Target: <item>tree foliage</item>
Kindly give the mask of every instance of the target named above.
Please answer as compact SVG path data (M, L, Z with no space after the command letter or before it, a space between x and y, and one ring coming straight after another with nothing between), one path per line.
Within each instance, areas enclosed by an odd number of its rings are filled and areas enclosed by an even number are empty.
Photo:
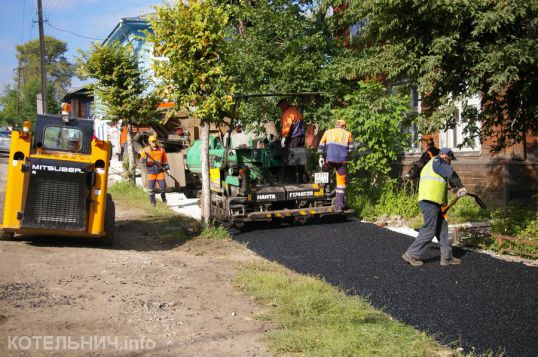
M287 98L291 102L300 106L306 121L319 123L325 127L331 120L330 110L349 88L337 76L332 65L340 50L336 40L331 32L326 14L327 8L320 2L306 1L280 0L278 1L241 1L233 2L233 22L235 34L232 39L233 51L230 56L230 71L237 78L238 90L242 94L253 93L323 92L322 96ZM243 120L249 122L279 118L280 113L275 104L280 98L271 98L247 101L241 108Z
M211 122L219 122L222 118L222 113L230 110L233 103L232 97L235 87L231 76L227 75L225 69L230 51L229 34L226 29L229 19L227 8L214 1L195 1L187 2L177 1L172 5L157 6L155 14L148 18L153 32L147 32L148 40L153 44L154 52L165 59L154 63L153 68L158 79L157 89L162 97L166 100L175 102L178 110L187 110L195 117Z
M36 95L41 93L41 82L38 78L28 81L17 91L17 85L9 85L4 88L4 93L0 100L0 105L2 109L0 112L0 123L4 123L16 127L20 127L25 120L34 121L37 113L37 104ZM52 83L47 83L47 113L58 113L60 109L59 103L57 102L54 89Z
M67 43L50 36L45 36L45 62L47 82L52 84L57 99L61 99L66 93L68 88L71 84L71 79L75 72L73 64L69 63L64 55L67 50ZM35 80L40 80L40 54L39 39L35 39L24 44L16 46L17 52L17 57L19 64L23 69L23 74L24 80L30 81Z
M12 125L20 125L25 120L34 120L37 112L37 106L36 95L41 92L40 60L39 40L38 39L16 46L19 69L15 71L14 82L6 86L0 101L2 108L0 115L0 121ZM71 78L74 73L74 66L68 62L64 55L67 50L66 43L50 36L45 36L45 62L47 77L47 113L55 113L59 111L59 100L63 97L71 83Z
M97 101L103 104L99 108L106 118L114 122L121 120L130 124L145 124L159 119L156 110L158 103L157 97L151 92L146 91L150 83L145 73L139 68L137 59L131 45L122 45L119 41L104 45L95 42L89 51L79 51L80 56L77 60L77 70L81 78L95 80L89 87L95 91Z
M137 59L131 45L123 45L117 41L105 45L94 43L89 51L80 51L80 56L77 60L77 67L80 77L85 79L90 78L96 81L88 87L94 90L96 101L99 105L97 109L105 118L115 122L120 120L127 125L127 151L129 163L127 174L131 184L135 185L135 158L132 140L131 124L146 124L159 119L156 111L158 104L158 97L152 92L148 92L149 81L145 73L139 68Z
M388 174L391 168L390 164L396 161L408 143L408 135L401 130L402 120L409 114L409 98L398 94L390 94L382 84L373 82L373 83L360 82L358 88L353 92L345 96L348 106L335 110L336 117L345 119L347 128L353 135L354 140L358 146L357 153L358 158L350 163L349 168L351 173L366 170L374 177Z
M536 133L538 129L537 107L538 99L538 2L534 0L497 1L493 0L455 1L434 0L430 1L408 0L368 0L360 2L352 2L350 7L338 15L341 26L359 24L360 30L352 49L347 54L355 60L343 61L340 66L342 75L354 78L364 76L382 74L390 81L408 79L418 84L422 94L423 110L419 123L425 132L455 125L454 107L458 101L465 103L466 99L477 94L482 97L482 108L477 112L467 112L468 130L484 138L492 136L496 139L495 150L520 141L525 133ZM477 131L476 119L482 123L481 131Z

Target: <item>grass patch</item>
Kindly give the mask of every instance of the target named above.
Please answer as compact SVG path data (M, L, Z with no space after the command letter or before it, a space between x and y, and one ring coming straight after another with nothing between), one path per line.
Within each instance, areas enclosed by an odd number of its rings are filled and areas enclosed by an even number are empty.
M114 200L122 203L132 209L135 209L140 211L142 217L151 218L155 218L159 217L163 218L177 216L164 204L158 202L156 207L152 207L149 201L148 195L142 187L130 185L127 181L121 181L109 187L108 191L112 196Z
M230 234L226 228L221 225L215 224L210 224L202 229L202 233L201 231L200 236L201 238L210 239L223 239L228 240L232 239L232 238Z
M452 223L487 221L492 225L492 236L470 236L463 240L463 244L469 246L473 246L492 251L501 253L505 253L533 259L538 259L538 204L536 204L537 195L533 204L520 204L516 203L509 205L506 215L501 209L487 210L482 210L478 208L471 197L465 197L461 198L451 211L449 221Z
M266 343L271 351L278 354L289 353L299 353L311 356L417 356L434 355L436 351L447 350L426 334L393 319L386 314L375 309L362 298L347 296L344 292L317 278L303 276L289 271L274 263L262 263L241 268L235 282L259 303L268 306L268 310L261 318L275 322L279 327L266 335Z

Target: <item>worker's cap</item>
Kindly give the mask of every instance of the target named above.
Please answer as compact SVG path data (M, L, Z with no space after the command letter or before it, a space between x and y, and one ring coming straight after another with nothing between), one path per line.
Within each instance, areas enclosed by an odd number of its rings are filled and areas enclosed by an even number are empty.
M434 142L433 137L432 135L427 134L425 135L421 135L420 138L420 142L432 143Z
M441 148L439 152L440 155L444 155L443 154L448 156L453 160L457 160L455 156L454 155L453 151L449 148L448 148L444 147L446 148Z
M336 125L339 126L346 126L346 123L344 119L339 119L336 121Z
M157 136L155 135L151 135L150 137L149 135L148 141L151 142L156 142L157 140Z

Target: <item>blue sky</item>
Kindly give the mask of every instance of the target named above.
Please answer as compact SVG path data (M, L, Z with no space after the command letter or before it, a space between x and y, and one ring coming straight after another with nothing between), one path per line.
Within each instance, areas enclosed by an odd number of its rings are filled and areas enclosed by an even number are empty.
M104 39L113 29L121 18L135 16L152 11L150 5L160 5L162 0L42 0L43 5L44 19L49 21L43 25L45 34L55 37L67 43L68 50L66 54L67 59L73 63L78 49L87 50L95 39ZM39 37L38 24L33 22L37 20L37 0L0 0L0 91L3 92L4 86L9 83L14 83L14 70L17 66L15 46ZM79 86L81 83L77 78L73 78L72 86ZM93 39L84 38L76 35L88 37Z

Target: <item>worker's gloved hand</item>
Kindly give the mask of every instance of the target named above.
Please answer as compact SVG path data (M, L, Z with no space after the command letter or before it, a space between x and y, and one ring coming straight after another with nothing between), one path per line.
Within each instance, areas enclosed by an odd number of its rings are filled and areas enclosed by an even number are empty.
M465 187L461 188L457 191L457 195L458 197L462 197L466 195L467 195L467 191Z
M324 163L325 163L325 159L322 157L320 157L319 160L319 166L322 167L323 167Z
M154 162L153 160L149 159L147 159L146 162L146 166L150 167L153 166Z

